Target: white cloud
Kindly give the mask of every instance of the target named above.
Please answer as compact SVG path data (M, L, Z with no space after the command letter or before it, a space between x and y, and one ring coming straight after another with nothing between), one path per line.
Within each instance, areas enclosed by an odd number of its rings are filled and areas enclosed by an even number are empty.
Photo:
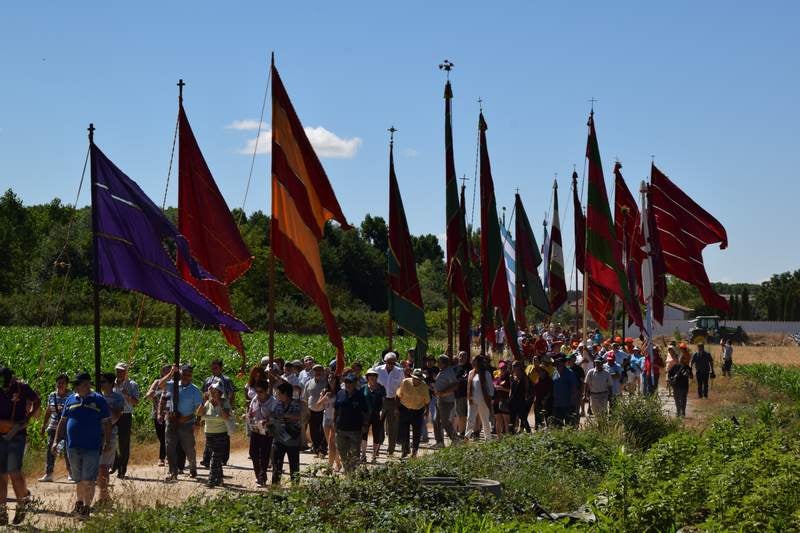
M225 125L225 129L230 129L240 131L254 131L258 130L259 126L259 121L251 119L247 119L245 120L237 120L226 126ZM266 128L265 125L261 122L261 128L263 132Z
M324 158L332 158L349 159L354 157L362 143L362 138L354 137L348 139L340 137L323 127L305 127L304 130L312 146L319 157ZM262 130L258 140L257 154L266 154L271 152L271 130L262 125ZM240 131L256 131L259 124L257 120L236 120L225 128ZM251 156L256 148L256 137L248 140L246 145L237 151L238 153Z

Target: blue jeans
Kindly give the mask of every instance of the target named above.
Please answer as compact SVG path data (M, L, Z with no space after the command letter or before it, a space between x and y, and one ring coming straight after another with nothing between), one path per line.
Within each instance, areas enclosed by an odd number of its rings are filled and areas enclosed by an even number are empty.
M96 481L98 475L100 458L100 450L93 449L73 448L69 448L68 453L71 469L71 476L75 482L88 481Z
M57 457L52 453L52 449L55 439L56 428L48 428L46 431L48 437L46 455L46 473L51 474L53 473ZM69 471L69 462L66 452L65 455L65 462ZM59 443L64 443L64 439L63 439Z
M15 436L8 440L3 437L5 436L0 436L0 474L11 474L20 472L22 468L23 458L26 441L26 436L24 432Z

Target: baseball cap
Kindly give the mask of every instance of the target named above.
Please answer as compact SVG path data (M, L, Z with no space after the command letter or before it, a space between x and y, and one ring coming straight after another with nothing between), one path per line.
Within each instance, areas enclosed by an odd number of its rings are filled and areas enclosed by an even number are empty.
M115 370L128 370L128 365L124 362L120 362L115 366Z
M92 378L88 372L79 372L72 381L73 384L76 385L86 381L91 381Z

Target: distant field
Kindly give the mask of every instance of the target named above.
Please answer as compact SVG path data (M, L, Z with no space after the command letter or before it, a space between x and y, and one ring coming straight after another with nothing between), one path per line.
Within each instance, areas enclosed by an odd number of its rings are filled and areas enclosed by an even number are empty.
M79 370L86 370L93 375L94 363L92 326L43 328L31 327L0 327L0 363L9 365L18 376L28 381L37 392L44 395L53 389L55 377L62 371L72 376ZM161 365L173 361L174 330L167 328L149 328L141 329L133 350L134 328L101 328L102 370L111 372L118 361L131 363L130 376L138 383L144 394L152 381L158 376ZM210 361L216 358L224 359L226 373L235 378L239 388L243 387L246 376L236 377L241 365L241 358L236 351L227 345L217 330L183 329L182 334L182 360L195 366L195 383L199 385L209 373ZM324 335L311 335L275 334L275 356L290 360L310 355L325 365L335 357L335 351ZM386 345L386 339L381 337L345 337L346 362L358 360L367 365L377 361ZM244 336L248 368L257 363L267 354L268 336L264 331ZM148 432L149 402L141 402L135 411L135 427ZM414 342L410 337L396 337L393 347L403 354ZM31 431L33 444L38 446L38 431Z
M796 346L744 346L740 347L734 347L734 364L755 364L759 363L770 364L775 364L785 366L800 366L800 347Z

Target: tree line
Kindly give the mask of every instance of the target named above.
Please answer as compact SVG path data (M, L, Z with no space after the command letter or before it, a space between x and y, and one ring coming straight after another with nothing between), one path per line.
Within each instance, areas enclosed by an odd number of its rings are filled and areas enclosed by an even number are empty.
M91 213L88 207L76 209L55 199L46 204L26 206L10 188L0 199L0 325L68 325L89 324L92 320L92 283ZM387 301L386 274L388 227L384 218L367 214L358 227L345 232L335 224L327 224L320 250L332 307L344 335L381 335L385 333ZM231 299L237 315L254 329L265 329L267 325L267 306L270 217L259 210L248 215L235 208L232 213L254 258L253 267L231 286ZM740 284L713 284L716 290L729 296L732 309L727 318L779 320L800 320L800 274L799 270L775 275L762 285ZM445 332L447 299L444 253L435 234L422 234L412 238L428 325L434 336ZM140 319L143 326L170 326L175 318L172 307L126 291L103 288L101 292L101 318L105 325L132 326ZM276 262L276 326L278 330L300 333L323 333L324 329L320 313L284 276L281 264ZM696 288L671 277L668 281L668 301L694 308L697 314L718 314L713 309L705 309ZM470 287L477 319L480 291L480 272L473 268L470 272ZM569 301L555 316L556 322L574 321L574 293L570 290ZM166 215L176 221L177 209L167 207ZM530 307L528 316L535 320L544 318ZM469 234L477 250L479 236L470 230Z

